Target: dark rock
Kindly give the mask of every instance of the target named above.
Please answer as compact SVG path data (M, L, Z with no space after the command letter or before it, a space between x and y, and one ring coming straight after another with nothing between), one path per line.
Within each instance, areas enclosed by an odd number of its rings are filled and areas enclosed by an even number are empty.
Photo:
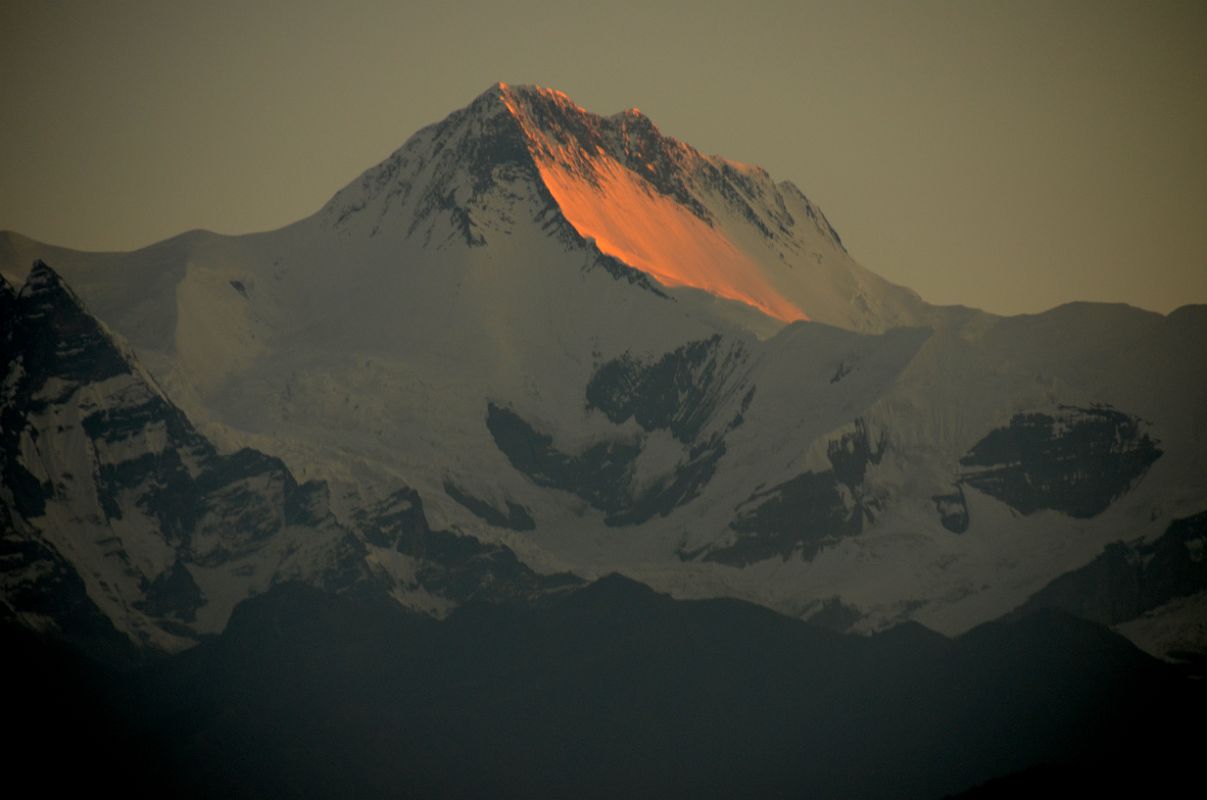
M705 551L703 559L738 566L743 566L777 556L786 561L796 551L805 559L812 559L824 546L841 538L862 532L865 521L872 521L878 506L873 499L865 496L863 483L868 465L880 464L887 447L887 432L873 439L863 419L856 419L854 430L829 443L826 450L832 469L822 472L806 472L770 489L755 493L737 508L737 517L729 524L736 537L731 543L713 547Z
M954 493L945 495L934 495L932 499L940 516L942 526L953 533L962 534L968 530L970 523L970 517L962 485L956 484Z
M725 453L724 441L718 436L689 450L685 459L670 473L639 493L635 493L632 486L635 463L642 451L643 441L624 439L600 442L575 455L566 454L554 447L552 437L539 432L514 412L489 402L486 423L496 445L516 469L540 486L570 492L605 514L605 523L612 526L638 524L658 515L665 515L694 498L711 477L718 461Z
M143 580L144 599L136 605L151 616L177 619L187 622L195 621L196 612L205 602L204 595L185 565L179 559L166 571L151 581Z
M557 591L578 584L578 579L568 574L540 575L526 566L505 546L485 543L471 536L432 529L424 512L421 497L412 489L406 488L398 491L373 507L357 512L356 525L368 541L379 547L388 547L420 560L417 584L457 603L475 601L504 602L529 601L545 593Z
M1162 536L1150 543L1131 544L1118 542L1107 545L1101 554L1087 565L1058 577L1026 601L1012 616L1027 614L1040 609L1055 608L1104 625L1112 625L1128 621L1178 598L1207 591L1207 512L1171 522Z
M738 370L748 359L740 344L724 346L720 335L708 339L689 343L652 362L644 362L626 354L603 364L595 371L586 388L587 407L600 410L614 423L620 424L631 418L645 431L668 430L681 442L692 443L712 420L728 398Z
M445 480L444 489L448 496L463 506L476 516L491 525L518 531L527 531L535 529L535 522L527 508L510 500L505 500L508 510L505 514L487 502L475 497L449 480Z
M1016 414L1006 427L993 430L959 461L966 469L960 480L1002 501L1025 515L1041 509L1052 509L1080 518L1094 517L1130 488L1162 453L1139 419L1104 405L1086 408L1062 406L1056 416L1042 413Z

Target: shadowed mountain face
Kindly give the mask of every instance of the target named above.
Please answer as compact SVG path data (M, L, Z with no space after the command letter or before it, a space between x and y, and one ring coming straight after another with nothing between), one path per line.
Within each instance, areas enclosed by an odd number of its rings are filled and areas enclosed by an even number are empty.
M335 596L289 584L240 606L222 636L139 673L99 681L101 705L119 720L116 736L157 742L142 769L171 776L192 791L216 797L234 789L240 796L675 797L793 796L935 798L1030 766L1104 753L1145 754L1138 764L1159 786L1177 766L1176 727L1203 710L1201 692L1103 629L1061 615L1045 614L982 627L954 641L910 625L870 638L838 636L747 604L728 601L677 602L616 575L534 608L469 605L442 622L406 614L393 603Z
M1109 545L1090 563L1058 578L1031 597L1016 613L1021 615L1040 609L1055 608L1104 625L1112 625L1135 619L1172 601L1207 591L1207 512L1172 522L1161 537L1151 542L1116 542Z
M5 367L0 376L0 472L5 477L0 497L0 579L6 613L81 647L92 658L123 664L195 644L200 637L221 631L234 604L283 580L301 580L331 592L388 595L421 594L436 610L476 596L515 601L577 583L569 576L539 576L522 564L509 549L430 527L417 492L403 487L381 501L361 505L343 522L330 512L328 487L320 482L298 483L283 462L248 447L223 455L171 402L47 264L38 263L20 293L0 282Z

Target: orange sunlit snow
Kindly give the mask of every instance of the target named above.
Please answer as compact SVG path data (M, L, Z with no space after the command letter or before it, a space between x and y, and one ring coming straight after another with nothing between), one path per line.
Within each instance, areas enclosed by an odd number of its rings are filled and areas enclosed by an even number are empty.
M763 276L758 265L740 251L721 231L709 225L678 203L654 190L649 183L597 147L597 155L583 151L567 152L566 145L548 142L533 148L533 155L545 184L565 216L582 237L592 238L602 252L646 273L667 287L693 287L723 298L740 301L784 322L808 319L806 314L776 291ZM590 182L581 175L584 160L593 176ZM508 98L507 106L517 118L521 116ZM527 133L534 138L541 135L525 127ZM645 165L653 173L653 164Z
M779 294L761 275L758 266L741 252L722 234L670 199L655 192L629 170L607 157L593 159L598 187L592 185L552 160L537 158L543 180L567 219L583 237L593 238L601 251L645 272L667 287L685 286L705 290L717 296L746 303L771 316L787 322L808 319L802 311Z

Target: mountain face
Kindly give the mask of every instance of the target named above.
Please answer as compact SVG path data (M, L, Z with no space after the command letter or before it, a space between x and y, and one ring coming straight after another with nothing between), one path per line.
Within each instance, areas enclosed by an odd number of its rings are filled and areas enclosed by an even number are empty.
M1197 564L1197 538L1166 539L1207 509L1207 308L1187 307L1163 316L1124 306L1069 304L1038 315L1002 318L968 308L932 306L854 263L822 211L791 184L671 139L636 109L600 118L553 90L497 85L438 124L422 129L307 218L279 230L239 237L194 231L131 253L79 253L0 233L5 376L3 385L5 609L27 623L96 632L107 624L139 648L175 652L221 630L239 602L288 580L343 594L386 594L405 607L439 615L472 598L528 601L616 571L680 598L732 597L861 634L914 620L950 636L1063 593L1061 581L1119 552L1170 546L1175 564ZM1204 583L1189 565L1139 603L1124 583L1108 581L1106 605L1130 610L1098 617L1156 652L1193 651Z
M48 265L38 262L18 294L7 282L0 283L4 317L3 432L0 546L4 559L3 582L6 613L36 628L48 629L95 652L99 648L119 664L131 657L129 642L144 650L173 652L192 646L203 636L221 631L235 604L282 581L300 581L331 592L406 597L436 613L476 596L524 598L574 581L531 574L507 549L430 528L416 492L404 487L382 502L357 510L351 524L342 524L330 513L327 486L315 481L299 484L282 461L249 448L223 455L202 435Z

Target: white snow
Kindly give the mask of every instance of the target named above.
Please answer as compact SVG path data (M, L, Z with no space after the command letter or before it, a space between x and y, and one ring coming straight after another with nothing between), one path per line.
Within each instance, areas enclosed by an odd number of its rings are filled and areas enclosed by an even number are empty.
M124 336L157 380L205 433L227 448L248 445L283 458L299 480L327 479L338 517L408 484L421 492L431 524L505 543L537 570L572 569L587 578L618 570L679 597L735 596L800 615L833 596L866 614L859 627L868 631L909 617L951 634L1008 611L1057 575L1086 563L1111 540L1158 535L1171 520L1207 506L1206 340L1185 337L1159 316L1122 306L1074 305L1036 316L1002 319L969 309L938 309L856 264L833 238L825 218L798 189L763 172L698 154L699 162L742 175L741 197L773 235L766 236L735 202L690 173L687 183L722 235L777 293L816 322L789 325L694 288L663 288L669 300L606 273L592 244L554 235L544 190L517 171L495 170L493 186L477 196L465 170L439 173L436 142L449 153L505 110L481 101L442 128L424 128L387 160L344 188L321 212L281 230L236 238L194 232L131 254L88 254L49 248L11 235L5 252L23 260L42 253L109 325ZM607 527L601 514L566 492L539 488L509 465L484 426L488 401L511 408L571 453L602 437L637 435L634 424L618 429L585 409L584 386L599 363L627 352L649 359L717 333L751 353L747 374L757 390L743 425L726 436L727 451L705 491L688 505L639 526ZM1053 511L1021 516L993 498L966 489L973 527L961 536L942 528L930 497L950 492L967 449L1014 413L1105 402L1146 419L1165 452L1136 489L1092 520L1076 520ZM681 559L679 554L727 539L734 510L755 491L828 466L826 447L861 417L890 438L885 461L869 471L865 491L881 499L883 510L863 534L824 549L812 562L774 559L742 569ZM208 598L197 629L220 629L237 599L264 590L284 566L275 544L243 576L193 569ZM491 501L512 500L531 509L539 526L529 535L492 529L443 493L449 475ZM463 202L483 246L470 246L446 211L411 229L427 189L439 174L443 191ZM374 551L370 562L396 578L398 599L441 614L442 603L412 586L406 561ZM648 437L637 478L647 483L683 457L678 444L662 433ZM89 582L89 592L131 600L134 584L106 567ZM54 524L80 526L94 511L82 506ZM151 551L129 530L121 536L129 551ZM90 565L100 557L62 545ZM4 261L5 274L20 274L20 262Z

